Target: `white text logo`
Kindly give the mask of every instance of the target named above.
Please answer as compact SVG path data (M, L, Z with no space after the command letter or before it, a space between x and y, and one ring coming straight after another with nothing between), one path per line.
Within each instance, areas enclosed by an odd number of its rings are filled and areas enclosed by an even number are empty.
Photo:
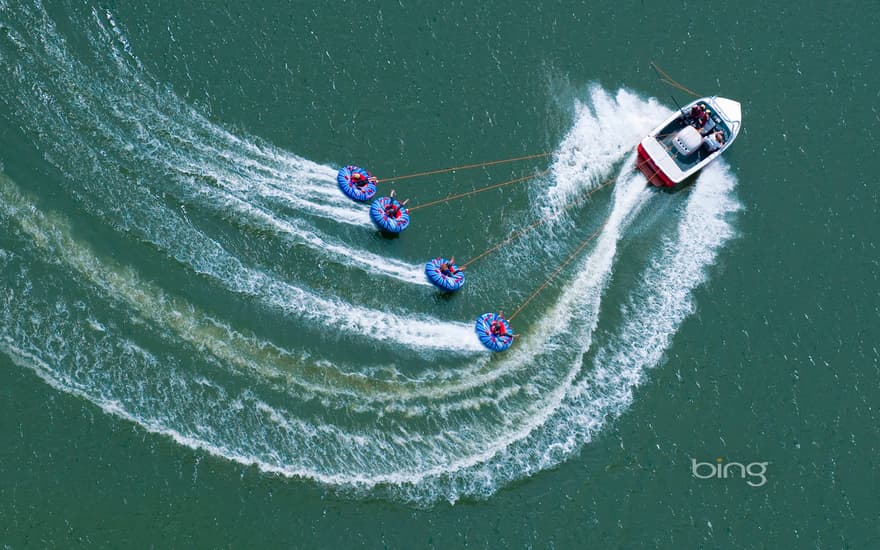
M766 483L766 473L768 462L754 462L747 464L736 462L723 463L723 458L717 458L715 464L708 462L698 462L692 458L692 472L693 476L699 479L708 479L712 478L725 479L736 477L743 479L750 478L745 482L753 487L760 487ZM760 481L756 482L757 477Z

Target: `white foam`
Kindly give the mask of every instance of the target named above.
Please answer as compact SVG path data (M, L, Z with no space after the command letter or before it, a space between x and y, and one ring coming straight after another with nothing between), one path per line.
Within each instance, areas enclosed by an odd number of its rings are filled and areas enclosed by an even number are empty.
M453 482L438 477L420 482L421 486L401 487L391 493L417 500L443 498L453 501L462 495L489 495L505 483L554 466L574 454L606 424L609 418L622 414L631 402L633 387L644 381L645 370L659 364L678 326L694 310L693 290L706 280L706 270L714 261L721 246L735 235L728 217L741 207L732 194L735 182L722 160L703 170L688 201L674 238L664 239L664 246L639 279L639 286L631 293L622 324L597 351L592 369L567 388L564 398L541 423L541 429L533 431L482 463L475 465Z
M261 272L246 268L214 242L200 242L186 258L195 268L215 276L237 292L264 297L277 307L306 321L317 323L323 329L362 336L420 349L452 351L482 351L470 324L441 322L424 315L404 316L387 311L373 310L316 294L277 280ZM97 258L91 250L71 237L70 231L61 220L49 220L24 198L7 178L0 178L0 196L4 197L0 209L19 223L39 245L112 294L126 297L131 304L143 304L150 286L129 270L111 266ZM158 296L162 292L153 288L150 307L157 311L173 300ZM167 311L159 317L166 322L178 316ZM178 254L187 254L183 249Z
M658 121L668 116L669 110L652 100L646 101L629 91L620 89L614 96L599 86L591 86L588 102L576 102L574 124L554 154L551 169L554 181L546 192L547 200L541 207L555 211L603 183L612 168L633 152L638 142Z
M347 245L314 229L303 217L315 215L343 223L372 228L365 208L343 197L336 186L334 169L316 164L273 147L236 136L209 121L145 73L129 49L120 24L108 12L103 15L94 10L91 17L98 26L92 41L94 48L114 56L116 73L104 80L76 59L48 16L44 12L33 13L32 29L40 33L39 39L24 51L31 68L17 75L31 90L57 89L52 94L43 90L35 105L24 95L16 98L23 103L20 113L31 118L34 131L47 137L57 148L79 148L80 154L48 155L59 169L90 186L92 181L100 181L89 200L123 194L117 204L128 204L124 225L133 224L148 240L156 222L176 215L172 213L139 221L127 212L138 208L137 201L150 200L150 189L138 189L144 182L133 184L120 174L144 172L143 162L134 169L128 166L134 158L149 163L162 174L154 179L174 182L173 191L186 200L193 200L225 216L236 215L238 223L251 223L302 244L348 267L418 285L429 285L421 271L422 266L383 257ZM84 119L103 135L102 150L98 152L64 121L72 117ZM269 208L281 205L296 210L291 220ZM41 83L39 74L58 74L56 82ZM58 161L63 158L77 158L75 165ZM107 151L115 151L119 161L107 157ZM105 213L113 210L95 206ZM91 164L80 160L91 157Z

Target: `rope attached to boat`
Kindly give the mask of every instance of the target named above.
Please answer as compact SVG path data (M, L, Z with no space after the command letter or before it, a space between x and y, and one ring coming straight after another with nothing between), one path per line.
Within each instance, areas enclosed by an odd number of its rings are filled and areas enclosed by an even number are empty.
M583 241L577 249L551 274L549 278L528 297L516 310L513 314L508 317L508 321L512 321L537 295L547 287L578 254L591 242L596 238L607 223L610 218L610 214L595 231Z
M543 152L524 156L506 159L490 161L428 171L379 179L379 182L397 181L419 177L446 173L460 170L464 170L491 166L519 161L545 157L550 156L552 152Z
M673 79L655 63L656 62L651 61L651 66L657 73L660 80L678 89L695 97L702 97L701 95L685 87Z
M476 256L461 264L463 268L467 267L493 252L536 229L540 226L559 217L568 210L576 206L583 204L591 195L612 184L617 178L609 178L598 186L591 190L580 198L565 205L550 216L541 218L525 228L515 232L497 244L482 252Z
M543 176L549 173L550 169L545 170L534 174L531 174L484 187L461 193L449 196L422 204L410 207L409 210L412 211L452 201L458 199L463 198L487 191L499 188L516 183L532 179Z

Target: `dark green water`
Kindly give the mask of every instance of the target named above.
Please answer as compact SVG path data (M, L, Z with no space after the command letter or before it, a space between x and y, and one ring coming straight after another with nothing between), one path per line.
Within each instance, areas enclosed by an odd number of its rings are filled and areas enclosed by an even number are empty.
M877 5L691 5L500 3L496 5L383 3L202 5L0 2L0 313L0 543L7 547L667 547L873 548L880 544L878 480L878 193L869 169L877 155L879 72L871 45ZM654 193L633 169L633 145L686 95L657 81L652 59L692 90L742 101L744 130L730 150L681 193ZM397 240L378 237L363 208L342 198L334 182L337 167L357 162L381 177L544 152L550 157L393 183L414 205L530 174L526 182L413 212L413 225ZM466 260L607 181L615 181L536 231L471 265L463 292L440 298L423 279L423 262L442 253ZM519 339L504 355L482 351L472 321L485 311L513 311L595 231L597 236L514 320ZM699 479L693 463L731 465L727 477Z

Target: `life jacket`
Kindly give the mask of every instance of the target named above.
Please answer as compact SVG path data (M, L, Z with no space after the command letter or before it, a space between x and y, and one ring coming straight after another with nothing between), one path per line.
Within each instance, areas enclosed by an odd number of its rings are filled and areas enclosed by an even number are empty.
M696 105L690 110L690 118L693 119L696 124L702 126L709 120L709 116L705 109L702 106Z

